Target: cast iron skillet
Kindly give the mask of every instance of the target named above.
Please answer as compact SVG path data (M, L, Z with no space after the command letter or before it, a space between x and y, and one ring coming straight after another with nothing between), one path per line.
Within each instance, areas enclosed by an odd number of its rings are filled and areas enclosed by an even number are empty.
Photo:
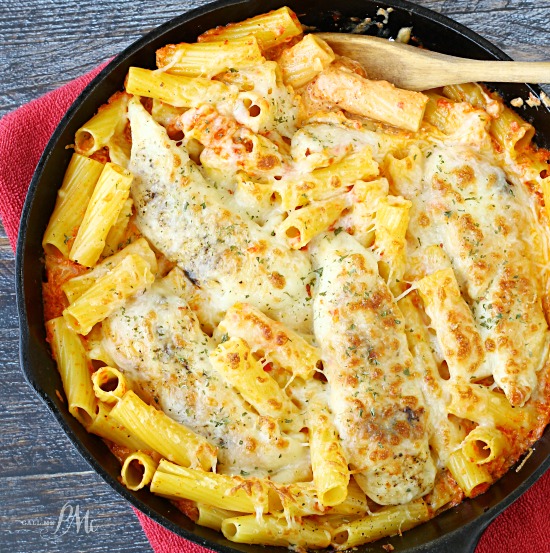
M381 29L373 25L365 32L393 38L402 26L412 26L414 34L426 48L449 54L480 59L510 59L501 51L476 34L453 21L431 11L402 0L391 0L381 3L370 0L349 0L341 2L336 13L334 0L222 0L188 12L161 26L129 47L108 65L83 92L64 117L52 137L38 165L29 189L21 220L17 252L16 279L18 311L20 324L20 360L26 379L50 410L80 453L113 489L154 520L183 537L222 553L282 553L284 549L242 545L229 542L221 534L195 525L168 502L146 491L130 492L119 483L120 465L100 439L88 433L67 411L66 405L55 393L63 388L45 338L41 286L44 273L41 240L54 205L57 191L72 152L64 147L73 142L74 134L114 92L121 89L128 69L131 65L153 68L156 49L168 43L193 42L200 33L215 26L241 20L286 4L296 11L303 23L324 31L349 31L358 20L349 19L370 17L375 21L382 21L376 14L379 7L393 7L388 24ZM486 493L474 500L469 500L399 537L385 539L383 543L391 543L397 552L419 553L424 552L452 553L473 551L482 532L493 519L532 485L550 466L550 427L535 447L535 451L519 472L512 469ZM529 110L520 114L536 126L538 144L550 148L550 112L542 107L537 110ZM498 85L493 86L508 100L518 96L527 98L529 91L541 92L525 85ZM359 547L359 553L380 552L380 545Z

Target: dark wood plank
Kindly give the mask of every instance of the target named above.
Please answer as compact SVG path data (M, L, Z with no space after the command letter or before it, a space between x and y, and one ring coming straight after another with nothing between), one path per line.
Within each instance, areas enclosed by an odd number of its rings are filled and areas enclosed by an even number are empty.
M46 551L56 553L77 551L88 552L137 553L151 550L145 535L137 527L136 517L124 502L113 502L112 490L92 471L10 478L4 478L0 496L0 519L2 523L0 530L0 550L7 551L4 547L10 544L10 553L28 553L32 551ZM33 493L28 493L31 488Z
M3 0L0 4L0 43L4 52L0 59L0 72L7 80L0 87L4 92L0 96L0 114L13 109L32 98L40 95L90 70L103 61L116 54L147 32L164 22L180 14L187 8L196 7L206 4L207 0L194 0L183 3L132 2L128 0L117 2L107 0L100 4L87 0L79 2L49 2L41 0Z
M14 553L36 551L142 552L151 550L129 505L114 493L83 461L45 408L26 383L19 368L17 343L18 335L14 290L14 257L4 232L0 225L0 365L3 384L0 388L0 465L5 482L0 492L0 550ZM26 102L73 79L114 55L145 33L188 8L206 4L208 0L193 0L185 2L136 2L132 0L104 0L100 3L84 0L78 2L42 0L1 0L0 9L0 116ZM544 0L416 0L419 4L450 16L489 39L517 60L550 59L550 2ZM87 510L95 531L86 533L83 526L77 534L75 525L60 528L58 537L53 535L61 510L67 501L75 509L78 504L82 517Z
M116 495L81 458L48 411L28 386L19 367L18 354L18 332L14 288L15 265L12 252L4 230L0 224L0 363L2 378L0 389L0 427L0 462L4 484L0 493L0 550L12 553L27 553L31 551L45 551L56 553L71 551L104 552L147 552L151 549L129 504ZM75 516L77 505L82 522L79 528ZM84 517L87 511L90 524L86 530ZM62 522L56 530L62 512Z
M446 15L467 26L498 46L514 59L529 61L550 59L550 29L548 25L549 3L535 0L512 1L508 0L494 0L490 1L478 0L426 0L418 3Z

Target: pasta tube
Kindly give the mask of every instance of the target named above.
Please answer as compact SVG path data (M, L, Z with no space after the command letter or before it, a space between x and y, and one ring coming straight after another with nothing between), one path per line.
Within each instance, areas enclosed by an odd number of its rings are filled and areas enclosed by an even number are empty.
M467 497L475 497L478 486L491 482L491 477L488 471L483 467L467 459L462 449L458 449L449 456L447 467L456 481Z
M251 479L246 480L240 477L235 477L178 466L162 459L151 483L151 491L160 495L176 499L181 498L204 503L217 508L247 513L254 513L258 510L269 511L268 489L261 480Z
M361 180L357 181L350 192L352 199L350 207L346 209L334 225L337 228L341 228L346 229L362 246L369 247L374 243L375 217L376 211L380 202L386 197L388 193L389 183L384 177L373 181L367 182Z
M389 196L379 202L375 218L375 246L381 257L381 259L387 274L383 275L390 281L397 279L402 279L405 267L405 262L406 234L409 222L409 211L412 205L411 202L400 197Z
M510 108L504 107L502 113L496 118L491 120L490 133L495 139L500 147L500 151L508 153L512 158L516 158L517 154L527 149L530 144L535 133L534 127L525 121Z
M116 132L122 133L127 122L127 108L129 96L120 92L111 101L100 108L97 114L78 130L75 135L75 149L77 153L89 156L108 144Z
M358 516L365 515L369 510L368 502L366 496L354 479L350 479L345 498L341 503L331 506L321 504L318 491L314 482L299 482L287 485L273 482L269 494L270 513L280 515L284 514L287 518L315 515L348 516Z
M460 381L450 386L451 401L448 407L449 412L461 418L468 419L482 425L494 425L510 428L526 426L530 422L532 414L528 408L513 407L504 395L492 391L484 386L465 383Z
M392 153L388 153L383 160L383 166L384 172L392 184L392 189L400 196L407 198L412 198L422 193L423 166L422 162L424 155L420 149L415 145L407 147L406 156L402 157L405 152L401 151L395 157Z
M158 464L151 456L141 451L137 451L129 455L125 460L121 470L121 476L122 482L129 490L137 491L150 483L157 468Z
M316 522L305 519L296 520L289 522L283 517L278 517L271 515L265 515L260 518L252 515L225 519L222 523L222 532L227 539L236 543L259 544L288 547L292 546L305 547L313 549L322 549L328 547L331 541L330 532L319 526Z
M197 508L199 515L196 524L207 527L215 530L220 531L224 520L228 518L232 518L239 515L237 512L217 508L203 503L197 503Z
M334 424L327 409L316 403L309 403L310 452L313 478L319 501L323 506L334 506L340 504L346 499L350 477L347 461Z
M435 272L417 281L417 288L424 302L427 314L431 317L437 336L443 347L443 352L452 378L463 378L468 379L477 372L483 359L484 351L481 339L471 311L461 294L453 269L449 267ZM452 332L459 324L461 329L460 333Z
M137 255L143 258L154 275L158 269L156 257L145 238L140 238L127 246L122 250L107 258L97 265L90 271L69 280L62 285L62 289L70 303L74 303L83 294L102 277L106 275L125 258L130 255Z
M198 37L198 42L225 41L230 41L250 35L255 36L259 44L262 51L277 46L302 33L302 28L295 13L287 7L282 8L244 20L244 21L230 24L224 27L219 27L209 30Z
M329 68L321 73L307 88L312 98L325 103L333 104L352 113L386 123L410 131L417 132L420 128L427 102L429 98L421 93L397 88L389 82L368 80L355 73L333 68Z
M327 200L312 203L298 210L292 211L284 221L277 227L276 234L288 243L292 249L300 249L303 247L318 234L327 230L338 218L347 206L348 202L345 196L341 195Z
M109 157L109 160L114 163L125 169L129 167L131 152L131 144L124 131L116 134L111 138L107 144Z
M175 127L176 119L186 111L186 108L178 108L156 99L152 99L151 115L154 120L166 128L169 134L171 130L176 130ZM198 159L198 156L194 156L189 149L189 144L187 148L192 159Z
M69 412L84 425L88 426L96 416L96 400L92 385L90 365L86 352L79 336L68 327L63 317L59 317L46 322L46 328L48 339L52 349L53 356L56 361L67 399Z
M96 325L86 337L86 346L89 359L93 361L100 361L112 367L115 364L110 355L106 350L104 346L102 328Z
M128 198L124 203L117 219L107 235L105 242L105 246L101 256L106 257L113 255L120 247L123 243L131 216L132 216L133 204L132 198Z
M93 388L95 394L98 399L108 404L114 404L124 395L127 389L127 382L125 377L118 369L109 366L105 366L94 372L92 376Z
M398 304L406 322L406 334L409 347L419 372L422 376L422 390L427 402L428 427L432 429L430 433L430 446L437 454L441 463L446 464L450 453L458 448L464 436L463 432L449 419L447 411L447 401L442 386L442 379L439 373L438 366L429 342L429 332L428 327L423 317L424 315L417 306L418 297L414 292L399 300ZM435 251L440 250L436 245Z
M229 336L246 340L253 352L261 352L266 360L289 371L294 375L306 380L312 377L321 362L319 350L311 345L297 333L289 329L284 325L271 319L252 305L244 303L237 303L230 308L216 330L215 337L218 341L226 340Z
M313 34L308 34L298 43L283 52L278 61L282 71L285 84L298 88L305 85L330 65L335 58L335 54L326 42Z
M511 109L503 105L501 99L494 99L478 83L466 83L464 84L446 86L442 89L444 95L456 101L466 101L475 107L485 109L492 117L490 128L490 134L494 137L498 144L501 152L507 152L513 159L520 152L526 149L530 144L535 132L534 127L525 121Z
M237 97L237 91L218 81L198 77L194 78L157 72L136 67L130 67L126 83L126 91L131 94L156 99L176 107L186 108L197 107L206 103L214 104L224 100L228 101Z
M354 478L350 480L347 490L347 496L343 502L330 508L330 515L365 515L369 510L368 502L365 494L356 482Z
M245 400L253 406L261 416L270 416L282 420L288 419L296 414L296 410L290 399L277 383L263 368L259 361L254 358L250 349L245 341L239 338L231 338L220 345L210 354L210 360L214 369L224 377L242 396Z
M479 465L488 463L501 456L502 452L508 445L508 441L505 435L496 428L482 426L478 426L467 435L462 444L462 450L465 457L470 461Z
M117 220L124 203L128 199L130 186L133 178L131 173L112 163L107 163L103 170L88 204L83 220L69 254L71 260L88 267L95 265L105 246L105 241L110 230Z
M42 243L44 248L49 245L55 246L65 257L69 256L70 245L85 215L85 206L87 206L104 167L102 163L75 153L71 158L61 186L58 192L55 208L50 218Z
M93 421L87 428L88 432L95 434L116 444L132 451L143 450L148 450L150 449L146 443L134 435L126 428L118 424L110 415L111 407L103 402L98 402L98 413Z
M436 127L444 133L448 135L456 131L460 123L460 113L455 102L441 95L431 92L423 92L428 96L429 100L427 104L424 117L425 121Z
M457 102L466 102L477 108L486 109L493 100L488 96L480 85L476 83L462 83L464 84L449 85L445 86L442 91L443 95Z
M371 151L368 147L361 151L350 154L341 160L326 167L315 170L302 181L296 182L281 180L273 188L280 193L282 203L281 207L287 211L305 205L311 201L327 199L344 191L345 186L353 185L357 181L371 179L379 175L379 165L373 160Z
M256 38L250 35L237 38L231 41L218 41L189 44L184 43L168 45L156 51L157 68L158 67L171 74L189 77L203 77L210 78L220 73L228 70L251 66L260 63L264 60Z
M346 523L334 530L332 541L335 548L339 550L349 549L358 545L371 542L383 537L397 534L412 528L429 519L430 515L426 504L421 499L405 505L385 508L366 517Z
M165 458L187 467L195 466L209 469L216 465L216 449L205 439L173 420L164 413L145 403L132 391L128 391L113 408L110 414L112 418L148 445L150 449L158 452Z
M68 324L74 331L84 335L88 334L95 324L102 321L122 306L129 297L144 290L153 283L154 277L150 270L148 263L139 255L131 254L126 257L108 273L99 279L84 293L63 311L63 315Z

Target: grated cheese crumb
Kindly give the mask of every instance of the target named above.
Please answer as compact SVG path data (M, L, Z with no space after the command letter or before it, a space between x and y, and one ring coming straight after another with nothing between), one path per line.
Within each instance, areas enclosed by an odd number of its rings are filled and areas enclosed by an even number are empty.
M391 7L387 9L381 8L379 8L377 12L377 16L383 16L384 18L382 22L384 25L388 23L390 13L394 10Z
M396 42L407 44L408 44L411 38L412 28L413 27L402 27L398 32L396 40Z
M519 108L523 106L524 104L524 102L522 98L520 97L518 97L511 100L510 104L514 107Z
M351 31L352 34L360 34L362 33L372 25L372 19L369 17L367 17L353 28Z
M530 107L538 107L541 105L541 101L534 95L530 92L529 94L529 98L526 102L526 104Z

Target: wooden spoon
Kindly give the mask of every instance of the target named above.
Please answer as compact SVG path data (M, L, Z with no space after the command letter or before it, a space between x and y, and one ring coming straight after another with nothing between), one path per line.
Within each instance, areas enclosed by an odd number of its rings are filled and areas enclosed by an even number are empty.
M316 36L325 40L337 54L349 57L361 63L367 71L369 78L376 80L386 80L401 88L418 91L454 84L479 81L494 82L550 83L550 62L482 61L456 57L425 50L405 44L376 37L339 33L317 33Z

